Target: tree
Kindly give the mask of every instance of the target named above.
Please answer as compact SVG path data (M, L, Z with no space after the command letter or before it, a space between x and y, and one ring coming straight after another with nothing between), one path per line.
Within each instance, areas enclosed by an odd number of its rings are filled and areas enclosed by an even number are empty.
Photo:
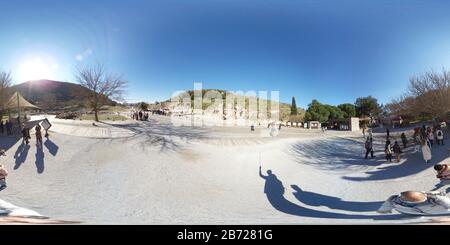
M450 110L450 72L443 69L441 73L430 71L418 76L414 76L410 78L410 82L408 90L408 95L414 97L414 103L410 104L409 112L424 115L428 115L432 118L442 119L446 119Z
M346 104L342 104L338 105L338 107L344 114L344 118L356 117L356 110L355 105L348 103L344 103Z
M329 120L330 112L326 105L321 104L318 100L313 100L308 106L308 108L305 114L305 120L308 121L318 121L322 123L326 122Z
M88 106L91 108L95 115L95 121L99 121L98 116L98 112L102 106L107 104L109 100L114 99L121 100L125 88L128 82L120 75L112 74L107 72L102 64L98 64L90 67L81 67L77 69L76 78L77 82L82 86L86 88L88 92L84 94L85 99L86 98Z
M448 119L448 114L450 110L450 72L443 69L441 73L430 71L420 75L411 77L409 86L407 92L396 99L393 99L390 103L386 105L386 108L389 113L401 116L410 120L427 120L434 119L443 120Z
M3 114L3 107L6 102L7 98L7 90L11 85L12 78L11 73L11 72L0 71L0 119L2 118Z
M144 110L144 111L148 110L149 104L144 102L139 102L137 105L137 106L140 110Z
M382 112L382 108L381 107L378 103L377 99L371 96L367 96L369 97L361 97L356 99L355 105L356 111L356 115L360 117L365 117L363 116L369 117L373 120L374 117L378 116Z
M298 114L296 102L295 97L292 97L291 110L291 114L289 115L296 115Z

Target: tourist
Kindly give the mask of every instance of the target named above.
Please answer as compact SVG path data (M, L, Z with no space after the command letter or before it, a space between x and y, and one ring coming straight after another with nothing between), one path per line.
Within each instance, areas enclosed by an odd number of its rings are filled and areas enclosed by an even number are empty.
M402 153L401 148L396 140L393 147L393 152L395 153L397 162L400 162L400 158L401 154Z
M5 124L4 126L3 120L0 120L0 133L3 134L4 134L5 128Z
M25 142L28 146L29 142L29 130L25 123L22 123L22 135L23 139L22 144Z
M425 163L429 163L427 162L430 161L432 157L430 147L428 145L426 140L424 139L422 139L421 145L421 149L423 157L423 158L425 161Z
M422 138L421 135L420 131L421 130L417 131L417 134L416 132L414 136L414 140L415 146L414 153L419 151L421 147Z
M138 119L141 120L142 120L143 115L142 111L139 111L138 115Z
M444 137L443 132L439 127L436 133L437 143L439 145L444 145Z
M386 136L387 134L386 139L388 139L390 138L390 131L388 127L386 127Z
M431 128L428 128L427 135L430 145L430 149L433 145L434 137L434 135Z
M1 191L7 187L6 182L6 178L8 174L8 172L1 163L0 165L0 191Z
M5 126L7 131L7 135L11 135L12 133L12 123L10 121L6 120Z
M392 154L391 143L389 139L386 141L385 148L385 152L386 160L391 163L392 161Z
M365 148L366 150L365 159L369 158L368 157L369 153L371 153L371 157L373 158L374 157L373 146L373 142L372 138L368 137L365 143Z
M35 132L36 130L35 134L36 138L36 142L38 145L42 145L42 140L41 127L38 123L35 127Z
M407 146L407 138L404 132L403 131L401 135L402 145L403 143L403 148L406 148Z
M450 183L450 164L446 163L444 164L439 164L434 166L434 168L437 172L437 174L436 176L440 181L433 190L437 190L446 185L449 185ZM447 193L450 189L449 187L447 190Z

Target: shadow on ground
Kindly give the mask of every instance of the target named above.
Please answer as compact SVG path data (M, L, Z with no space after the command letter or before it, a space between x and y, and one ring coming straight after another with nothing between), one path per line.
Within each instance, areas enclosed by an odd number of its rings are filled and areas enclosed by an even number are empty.
M148 121L142 121L126 124L109 124L109 125L119 128L130 130L134 135L123 139L123 140L127 140L130 138L141 138L141 147L144 148L150 146L154 146L159 147L160 152L172 152L182 150L182 142L185 143L193 140L197 140L206 138L208 132L207 128L201 127L177 126L172 125L170 122L162 122L150 118Z
M382 214L378 215L352 214L339 213L312 209L300 205L287 200L284 196L285 189L283 184L271 170L267 170L267 175L262 174L260 169L260 177L265 180L264 191L270 204L277 210L287 214L305 217L333 219L357 219L361 220L365 219L380 220L397 220L412 217L407 215L397 214L392 214L386 215ZM366 211L375 211L379 208L376 206L382 202L347 202L335 197L332 197L310 192L304 192L297 186L293 186L294 191L293 194L302 204L317 206L322 205L334 209L357 212ZM319 198L316 201L315 198Z

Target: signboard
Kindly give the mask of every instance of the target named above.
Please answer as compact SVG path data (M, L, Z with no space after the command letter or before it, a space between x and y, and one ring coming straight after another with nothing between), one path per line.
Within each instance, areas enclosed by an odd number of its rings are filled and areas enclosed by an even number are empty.
M43 120L42 123L41 122L43 128L47 131L48 131L48 130L52 125L48 120L47 118Z

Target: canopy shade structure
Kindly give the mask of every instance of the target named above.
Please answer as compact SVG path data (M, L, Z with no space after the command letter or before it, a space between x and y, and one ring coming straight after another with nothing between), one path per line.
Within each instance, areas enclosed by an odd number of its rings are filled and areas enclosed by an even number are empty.
M32 104L25 99L24 99L20 93L16 92L15 92L5 105L4 108L4 109L8 109L27 108L31 108L38 109L40 108Z

